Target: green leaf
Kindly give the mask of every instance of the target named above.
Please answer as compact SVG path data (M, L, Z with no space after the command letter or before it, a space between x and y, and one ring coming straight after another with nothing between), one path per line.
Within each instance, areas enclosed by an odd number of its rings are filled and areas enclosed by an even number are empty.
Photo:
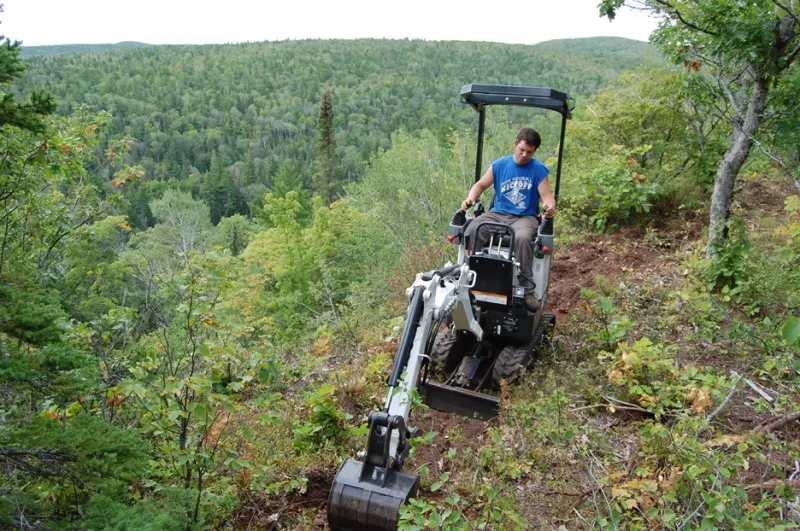
M784 324L781 331L782 337L787 344L791 346L800 342L800 318L790 317Z
M603 311L608 312L612 311L613 307L613 302L610 298L606 297L599 297L598 302L600 307Z
M129 381L123 382L120 386L120 391L127 396L135 395L140 398L144 398L146 396L147 392L146 388L140 383L135 381Z

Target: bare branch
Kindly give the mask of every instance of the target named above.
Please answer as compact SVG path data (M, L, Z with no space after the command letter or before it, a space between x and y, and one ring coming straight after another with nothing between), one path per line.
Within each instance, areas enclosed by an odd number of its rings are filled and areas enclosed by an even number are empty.
M743 120L743 116L741 107L739 102L737 98L733 93L728 85L720 76L717 79L718 84L727 97L736 115L736 118L741 121Z
M747 385L763 398L770 403L774 403L774 399L756 384L747 378L743 378L743 379ZM736 371L731 371L731 375L739 376Z
M787 6L783 4L777 0L773 0L773 3L787 12L788 16L792 18L799 27L800 25L800 19L796 13L791 9L791 6Z
M790 165L785 162L778 154L770 150L761 142L752 135L751 135L742 130L742 133L750 140L769 158L783 169L794 181L798 189L800 189L800 175L793 171Z
M705 34L712 36L718 36L718 34L706 28L702 28L684 18L680 11L668 2L664 0L655 0L655 2L667 8L685 25L690 28Z
M800 42L798 42L797 46L795 46L794 50L788 54L784 67L784 69L789 68L794 61L797 57L800 52Z
M12 447L0 447L0 461L7 458L34 457L43 460L50 460L75 461L75 458L69 454L55 450Z

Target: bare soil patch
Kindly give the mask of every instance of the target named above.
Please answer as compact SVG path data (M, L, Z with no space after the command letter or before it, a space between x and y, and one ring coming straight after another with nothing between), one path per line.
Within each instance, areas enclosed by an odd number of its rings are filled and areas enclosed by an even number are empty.
M613 280L629 272L644 270L662 275L669 274L674 267L673 252L661 250L637 241L622 233L598 236L592 240L570 246L565 250L555 254L552 262L548 300L549 310L555 314L559 322L563 322L569 312L579 305L581 288L598 289L595 277L599 275Z
M417 448L416 454L406 463L406 469L413 472L426 464L435 477L444 472L449 472L449 466L444 459L450 449L454 448L459 451L459 456L468 447L477 451L482 447L488 427L497 423L496 419L488 422L429 409L422 414L418 411L412 413L411 425L419 429L424 433L434 431L436 435L430 444L425 444Z
M303 511L310 508L316 508L313 524L305 529L316 530L325 529L326 523L325 508L328 495L335 473L334 469L316 469L303 474L307 479L307 486L304 492L295 491L282 497L275 498L255 497L251 495L247 501L240 504L240 508L234 516L233 525L235 529L251 530L265 530L290 529L294 528L294 519Z

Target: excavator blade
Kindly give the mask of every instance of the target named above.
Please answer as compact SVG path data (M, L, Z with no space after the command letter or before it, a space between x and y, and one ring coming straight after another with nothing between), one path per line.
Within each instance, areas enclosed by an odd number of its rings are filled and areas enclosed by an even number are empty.
M489 395L463 388L450 386L429 381L420 386L420 391L426 405L434 409L457 414L470 418L477 418L483 420L489 420L497 416L499 412L499 397Z
M337 472L329 495L327 511L329 525L332 531L396 531L398 523L400 506L416 494L419 486L419 476L408 474L363 463L354 459L347 458ZM363 472L361 467L367 467Z

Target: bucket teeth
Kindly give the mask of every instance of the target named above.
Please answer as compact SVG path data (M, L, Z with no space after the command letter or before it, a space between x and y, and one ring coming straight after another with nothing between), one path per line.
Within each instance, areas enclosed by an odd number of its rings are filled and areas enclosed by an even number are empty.
M397 529L400 506L416 494L419 484L418 476L376 466L347 458L337 472L328 499L328 521L332 531L364 531L368 530L393 531ZM367 468L362 475L362 466Z

